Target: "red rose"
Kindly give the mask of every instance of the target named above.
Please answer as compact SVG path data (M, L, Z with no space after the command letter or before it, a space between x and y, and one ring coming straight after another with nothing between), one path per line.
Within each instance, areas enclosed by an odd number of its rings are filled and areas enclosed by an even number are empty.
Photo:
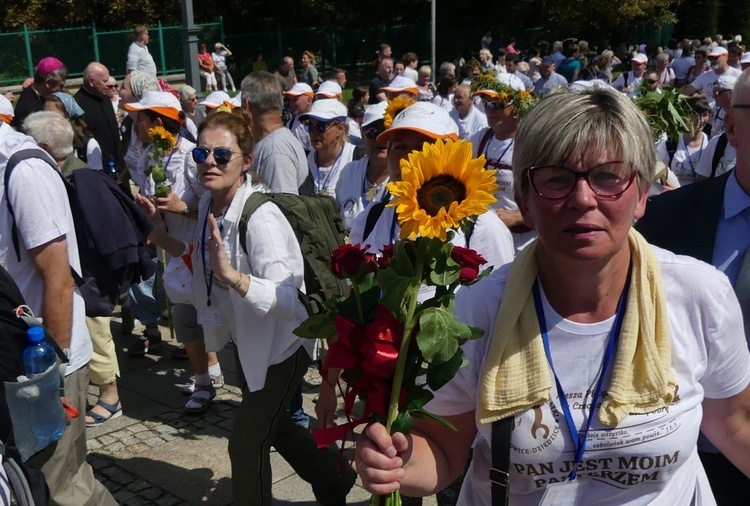
M488 262L474 250L457 246L453 246L451 254L451 257L453 261L460 265L461 269L460 274L460 281L466 283L473 281L479 274L479 267Z
M384 305L379 304L376 309L374 321L365 326L362 353L364 359L361 365L363 372L368 375L380 378L391 378L395 369L398 358L400 345L403 337L403 324L393 317Z
M365 260L364 267L362 270L361 274L365 274L378 271L379 265L378 259L376 255L371 253L365 253Z
M366 263L366 255L365 251L360 244L345 244L332 251L330 267L333 273L339 278L343 279L355 276L360 272L360 268Z
M390 265L394 252L394 245L390 244L383 247L381 250L382 255L379 259L379 265L381 269L385 269Z

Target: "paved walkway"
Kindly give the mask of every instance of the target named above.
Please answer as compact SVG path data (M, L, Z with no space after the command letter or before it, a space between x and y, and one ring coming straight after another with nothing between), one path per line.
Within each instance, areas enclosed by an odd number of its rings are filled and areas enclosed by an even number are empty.
M220 506L231 505L231 470L227 450L228 438L240 397L232 351L224 350L219 354L226 383L225 387L219 390L209 409L201 415L186 414L182 409L187 397L181 394L180 388L191 374L187 360L172 358L172 352L177 346L169 337L169 328L161 327L165 340L163 346L142 358L129 357L123 350L133 337L119 335L119 318L111 324L120 359L121 377L118 385L124 409L123 415L98 428L88 430L89 461L98 477L124 506L158 505L162 506L204 504ZM274 505L316 505L310 486L298 477L287 463L273 451L271 458L274 480L273 489ZM313 399L320 383L320 376L311 368L303 385L304 406L307 414L314 414ZM366 505L370 495L359 485L359 479L346 499L348 504ZM432 497L424 501L425 506L436 504ZM135 335L142 333L142 327L136 326ZM92 404L97 397L90 395L89 399ZM96 393L95 387L90 387L90 394Z

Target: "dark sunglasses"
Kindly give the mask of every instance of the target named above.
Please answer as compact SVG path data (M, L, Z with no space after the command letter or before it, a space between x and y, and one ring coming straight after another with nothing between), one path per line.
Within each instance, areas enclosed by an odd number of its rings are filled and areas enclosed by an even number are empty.
M324 133L333 126L340 124L340 121L333 120L326 122L320 122L311 120L306 123L307 131L314 131L320 134Z
M219 147L211 149L203 147L197 147L192 150L193 160L197 163L205 163L208 158L209 154L213 153L214 159L218 165L227 165L232 159L233 155L238 155L242 153L233 152L230 148L224 147Z
M512 104L504 104L498 101L492 101L482 100L482 103L485 109L485 110L498 111L502 110L511 105Z
M384 126L369 126L364 129L364 133L368 139L375 140L379 135L385 131Z
M115 84L110 84L112 85L107 85L107 88L110 89L115 89L119 88L119 85Z
M653 85L658 83L659 81L660 80L655 80L649 79L647 80L649 84Z

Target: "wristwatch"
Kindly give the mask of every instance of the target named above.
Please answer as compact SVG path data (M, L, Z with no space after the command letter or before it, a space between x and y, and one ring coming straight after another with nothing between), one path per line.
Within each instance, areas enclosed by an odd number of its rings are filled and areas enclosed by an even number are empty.
M189 207L187 203L185 203L185 206L182 212L183 215L188 215L190 211Z

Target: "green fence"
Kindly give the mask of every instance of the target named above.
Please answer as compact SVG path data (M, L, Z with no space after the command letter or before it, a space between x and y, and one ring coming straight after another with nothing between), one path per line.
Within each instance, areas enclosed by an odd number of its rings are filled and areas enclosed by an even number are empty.
M106 65L114 77L123 77L126 72L127 51L132 39L132 30L100 31L93 26L52 30L28 30L12 33L0 33L0 46L3 50L0 54L0 85L18 84L28 77L33 76L34 65L44 56L54 56L65 62L71 77L79 77L90 62L99 61ZM182 26L163 26L159 24L149 28L150 41L148 47L155 60L159 74L164 75L184 72L182 37ZM198 39L210 45L222 39L223 29L221 21L199 25Z

